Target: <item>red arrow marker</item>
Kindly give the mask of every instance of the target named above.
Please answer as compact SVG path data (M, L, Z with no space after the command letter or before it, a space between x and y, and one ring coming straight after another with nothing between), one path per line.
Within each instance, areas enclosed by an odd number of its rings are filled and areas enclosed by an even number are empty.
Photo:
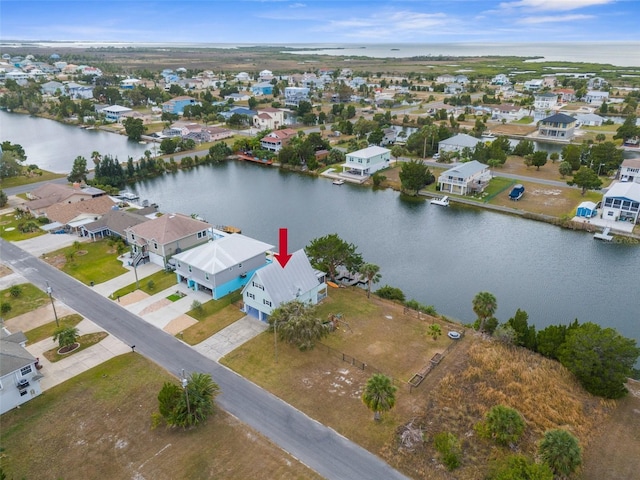
M288 254L287 250L288 246L288 232L286 228L279 228L279 253L274 255L277 261L278 261L282 268L284 268L290 259L292 255Z

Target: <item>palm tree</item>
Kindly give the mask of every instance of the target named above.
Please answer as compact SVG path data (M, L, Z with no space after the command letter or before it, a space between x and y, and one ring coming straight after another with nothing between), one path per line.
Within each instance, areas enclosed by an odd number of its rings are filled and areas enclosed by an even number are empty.
M374 374L367 381L362 397L363 402L368 408L374 412L374 420L380 420L380 413L389 410L394 407L396 400L395 393L397 389L392 383L391 379L385 375L381 374Z
M543 460L553 471L557 475L564 478L574 472L581 463L581 450L577 438L565 430L559 429L554 429L545 432L544 436L539 445L539 452L540 456Z
M101 155L98 151L93 151L91 155L91 157L95 165L97 165L99 162L102 156Z
M428 328L428 335L431 336L434 341L436 341L439 336L441 336L442 332L440 325L433 323L435 324L431 324Z
M204 421L214 410L214 400L219 391L219 386L214 382L209 374L193 372L188 379L184 377L182 387L169 382L165 383L158 396L160 414L169 425L185 427L195 426Z
M474 298L472 302L474 312L477 316L479 321L479 330L484 332L486 321L494 316L494 314L497 309L497 301L494 295L488 292L479 292Z
M319 340L328 334L328 329L315 314L315 306L295 300L282 304L272 312L269 318L269 323L280 339L296 346L302 351L311 349L315 346L315 342Z
M360 269L360 274L366 278L367 282L367 297L370 298L372 284L379 282L381 278L381 274L379 273L380 267L374 264L368 263L364 263Z
M68 326L70 327L61 327L55 330L54 333L53 340L58 342L60 348L68 347L75 344L78 336L79 330L75 327Z

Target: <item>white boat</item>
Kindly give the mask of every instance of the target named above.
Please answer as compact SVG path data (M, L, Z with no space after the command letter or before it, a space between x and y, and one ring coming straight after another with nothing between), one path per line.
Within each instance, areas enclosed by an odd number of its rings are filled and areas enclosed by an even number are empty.
M122 192L120 192L119 197L124 200L128 200L130 201L138 199L139 197L138 195L132 192L124 191Z
M336 179L332 181L333 185L343 185L345 182L345 180L343 179Z
M448 196L444 196L440 198L435 198L430 201L430 204L438 205L443 206L449 206L449 198Z

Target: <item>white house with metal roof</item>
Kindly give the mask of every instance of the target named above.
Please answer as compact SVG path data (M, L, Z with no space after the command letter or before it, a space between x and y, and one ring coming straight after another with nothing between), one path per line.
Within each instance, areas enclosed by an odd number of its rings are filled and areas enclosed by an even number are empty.
M281 304L295 300L309 303L314 305L327 296L327 285L325 281L325 273L314 269L311 265L305 252L301 249L294 253L284 268L277 262L272 263L254 273L242 291L244 304L244 312L263 321L267 321L273 310L278 308Z
M604 195L602 203L602 218L607 220L626 221L634 223L638 223L640 208L640 183L630 182L617 182L612 185Z
M3 327L0 327L0 415L26 402L42 393L40 382L42 375L37 371L38 360L25 349L27 339L23 332L19 332L12 334Z
M130 112L133 110L130 108L118 105L112 105L101 109L98 113L105 115L105 120L109 122L115 122L119 121L123 113Z
M482 140L467 134L461 133L446 139L438 142L438 153L447 152L460 152L466 147L474 149L478 143L482 142Z
M184 252L174 255L173 260L175 264L178 282L186 282L189 288L211 292L213 298L217 300L231 292L243 287L257 270L269 265L272 261L267 254L274 246L240 234L230 234Z
M346 161L342 166L344 170L352 174L363 177L370 175L389 166L390 158L391 153L389 149L377 146L372 146L346 154Z
M482 192L492 178L492 176L488 166L473 159L472 161L460 164L450 169L443 172L438 179L438 183L440 191L454 194L465 195L476 192Z
M631 182L640 183L640 158L624 159L620 168L620 181L625 182Z

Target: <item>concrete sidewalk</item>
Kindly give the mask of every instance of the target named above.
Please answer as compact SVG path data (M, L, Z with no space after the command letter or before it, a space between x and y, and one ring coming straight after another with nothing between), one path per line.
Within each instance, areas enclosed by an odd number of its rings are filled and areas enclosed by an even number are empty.
M123 262L123 267L127 269L128 272L105 282L98 284L93 287L95 291L106 297L108 297L116 291L131 284L135 284L137 275L139 282L146 277L161 270L161 267L150 262L142 265L139 265L136 270L127 264L128 256L125 255L118 258Z

